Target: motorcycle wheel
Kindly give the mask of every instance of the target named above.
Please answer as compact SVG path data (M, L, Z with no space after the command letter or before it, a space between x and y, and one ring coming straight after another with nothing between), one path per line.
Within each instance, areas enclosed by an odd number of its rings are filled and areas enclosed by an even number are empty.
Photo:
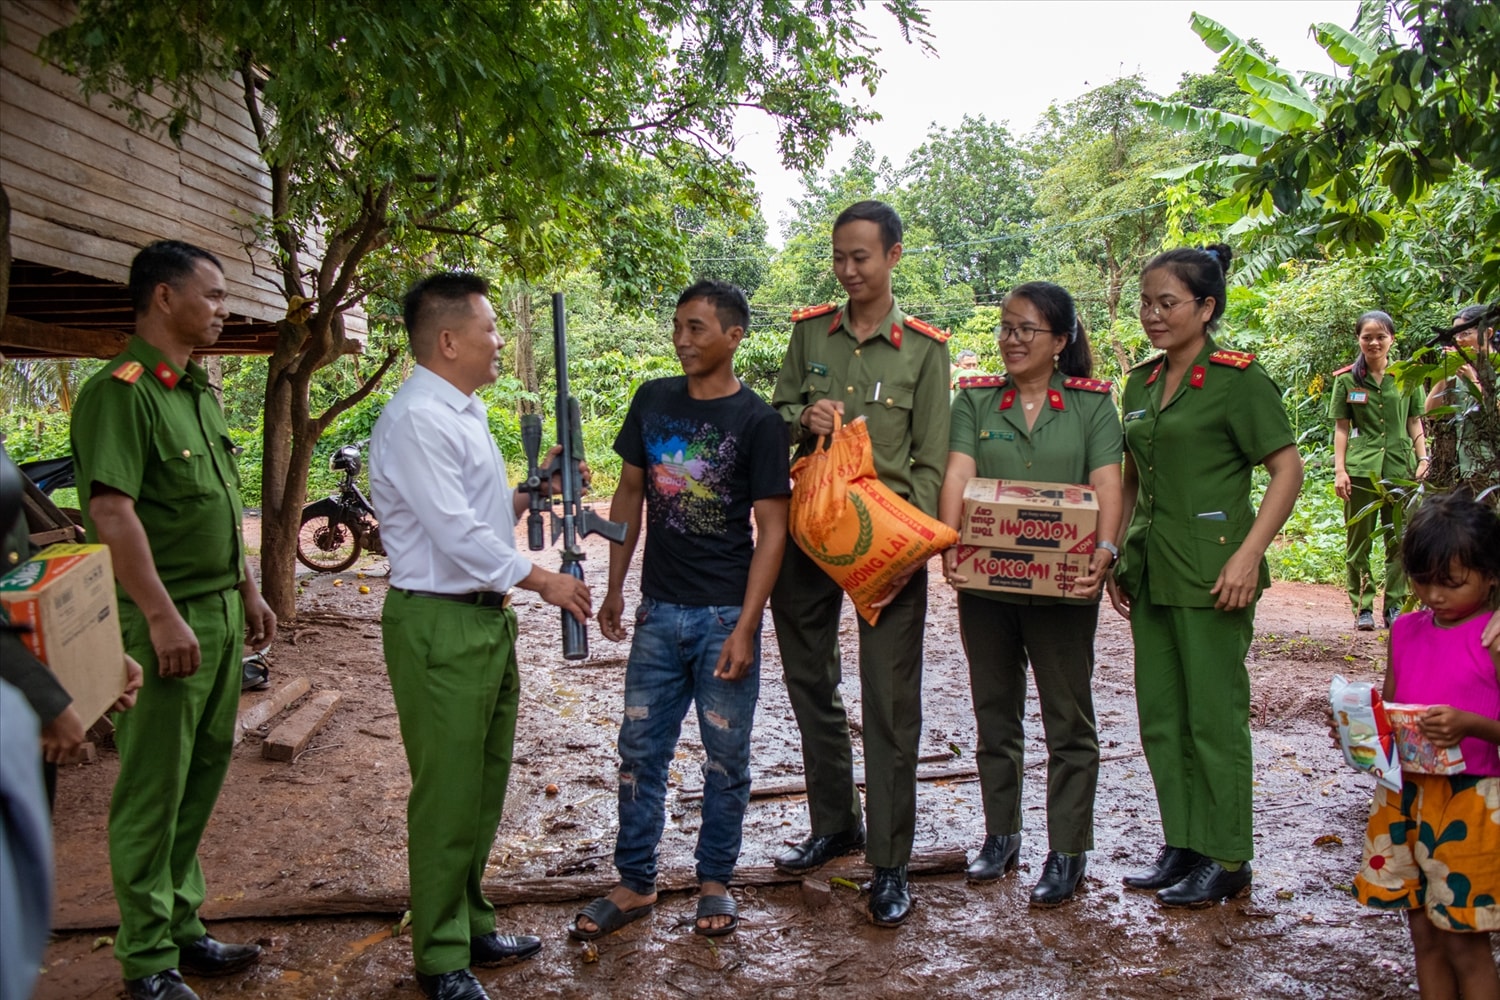
M297 557L303 564L316 571L335 572L346 569L354 564L362 553L356 529L339 517L331 515L315 515L304 520L299 530L297 542Z

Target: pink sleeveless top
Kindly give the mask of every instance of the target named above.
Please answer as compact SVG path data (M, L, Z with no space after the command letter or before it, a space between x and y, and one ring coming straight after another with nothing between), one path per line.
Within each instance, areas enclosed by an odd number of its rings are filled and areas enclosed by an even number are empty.
M1480 639L1490 615L1480 615L1456 628L1439 628L1430 608L1398 617L1392 626L1391 643L1396 702L1434 705L1443 704L1491 718L1500 718L1500 682L1495 665ZM1500 746L1480 739L1466 737L1459 744L1465 763L1465 775L1500 776Z

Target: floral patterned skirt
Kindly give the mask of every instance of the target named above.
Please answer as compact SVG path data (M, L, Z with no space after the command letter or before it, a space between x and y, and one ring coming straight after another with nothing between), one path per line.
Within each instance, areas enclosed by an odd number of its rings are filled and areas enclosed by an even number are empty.
M1500 931L1500 778L1459 774L1454 776L1416 775L1406 777L1400 794L1378 786L1373 797L1361 869L1354 881L1353 893L1363 904L1380 909L1424 909L1434 925L1449 932Z

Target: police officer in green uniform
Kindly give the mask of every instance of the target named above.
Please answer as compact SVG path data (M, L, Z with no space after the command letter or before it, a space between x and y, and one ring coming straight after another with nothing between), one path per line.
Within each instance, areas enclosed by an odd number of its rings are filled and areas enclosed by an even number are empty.
M987 836L967 875L972 883L992 882L1017 864L1021 840L1021 791L1028 658L1035 677L1049 752L1047 811L1049 851L1030 900L1034 906L1057 906L1072 896L1085 871L1087 851L1093 848L1093 808L1099 761L1091 687L1099 596L1117 553L1121 508L1121 427L1108 382L1092 379L1092 352L1070 295L1058 285L1034 281L1014 288L1004 300L998 339L1005 375L961 378L952 413L949 457L940 500L940 518L961 531L964 489L973 477L1067 484L1089 483L1095 489L1100 513L1089 572L1076 580L1072 598L961 589L968 581L953 548L943 554L944 575L957 589L961 634L969 664L978 737L977 752Z
M132 262L129 284L137 330L124 352L85 384L73 409L71 435L81 506L90 540L109 545L120 592L120 615L126 651L143 664L145 677L136 708L114 719L121 766L111 801L108 827L112 879L122 921L115 945L130 998L194 998L177 970L202 975L224 974L246 967L259 957L258 946L216 942L197 915L206 887L195 852L230 764L245 640L262 647L273 640L277 621L245 566L238 474L228 428L203 368L191 360L192 351L213 346L228 315L226 282L218 260L199 247L164 240L144 248Z
M835 221L832 238L835 275L849 297L844 308L829 305L799 311L771 403L788 423L797 456L811 452L819 436L833 433L835 413L846 422L866 417L879 479L923 511L935 516L947 448L949 419L948 334L901 312L891 291L891 272L902 254L900 218L887 204L864 200L844 210ZM869 833L865 857L876 868L869 905L873 922L892 927L907 919L911 906L906 873L914 835L923 633L927 596L927 569L922 565L895 583L875 605L884 608L877 626L859 622L859 653ZM811 836L775 860L787 872L808 872L867 841L854 777L848 720L838 689L842 671L838 635L843 592L795 543L788 545L771 603L788 691L802 737L811 826Z
M1251 880L1252 752L1249 724L1249 683L1244 661L1252 637L1254 604L1270 580L1263 553L1290 514L1302 482L1302 466L1278 388L1248 353L1220 350L1209 335L1224 311L1228 246L1170 250L1153 258L1141 275L1140 317L1151 344L1164 352L1130 371L1122 401L1126 454L1124 478L1127 531L1120 564L1110 584L1111 599L1132 625L1140 736L1155 785L1166 845L1151 868L1125 878L1127 887L1154 891L1163 905L1200 906L1247 891ZM1256 464L1265 464L1271 478L1258 513L1251 506L1251 473Z
M1374 583L1369 564L1377 517L1385 550L1383 619L1387 628L1398 614L1408 591L1394 525L1394 505L1383 501L1375 484L1383 480L1409 479L1426 471L1426 440L1421 417L1425 397L1421 385L1403 393L1386 369L1394 336L1394 324L1389 314L1376 310L1361 315L1356 326L1360 353L1353 363L1335 372L1328 410L1334 422L1335 492L1345 502L1347 589L1359 630L1373 630ZM1379 509L1363 516L1359 515L1374 504Z

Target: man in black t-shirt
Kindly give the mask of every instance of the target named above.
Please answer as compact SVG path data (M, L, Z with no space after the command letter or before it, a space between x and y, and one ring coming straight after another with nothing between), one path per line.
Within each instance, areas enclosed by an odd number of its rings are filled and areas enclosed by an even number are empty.
M611 549L608 592L597 615L603 635L624 640L622 587L640 531L643 500L648 524L643 562L641 596L626 676L619 750L619 831L614 859L621 883L577 913L569 934L590 941L650 913L657 897L655 886L668 771L689 703L695 701L705 753L702 817L696 856L700 892L694 931L707 937L727 934L737 927L736 905L726 889L740 852L742 823L750 792L749 744L758 693L761 619L785 549L789 489L788 434L780 416L733 375L733 355L749 324L748 304L740 289L720 281L700 281L680 295L673 321L673 342L684 376L652 380L637 390L614 446L624 462L609 518L630 525L624 544Z

